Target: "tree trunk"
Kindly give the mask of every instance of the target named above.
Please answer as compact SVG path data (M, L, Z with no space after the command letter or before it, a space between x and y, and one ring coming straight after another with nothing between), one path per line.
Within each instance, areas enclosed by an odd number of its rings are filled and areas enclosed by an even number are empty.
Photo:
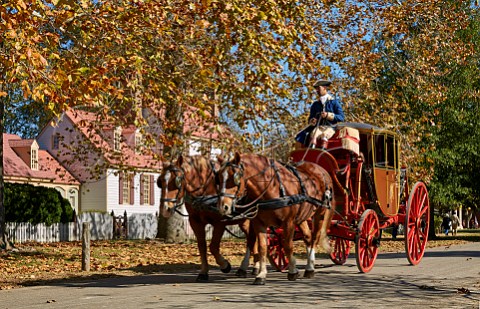
M165 145L163 153L164 158L168 161L175 161L182 152L184 143L185 143L183 136L183 110L181 104L172 104L167 105L164 132L167 136L167 140L171 141L172 145ZM186 235L183 217L179 213L174 213L170 218L166 219L159 215L158 222L157 238L163 238L168 243L184 243L186 240Z
M3 153L3 143L4 121L4 116L5 102L3 98L0 101L0 248L9 249L11 248L10 242L8 240L6 233L5 208L4 207L4 176Z
M185 243L189 240L186 233L184 217L177 213L174 213L171 217L167 219L160 215L158 219L159 227L157 237L163 239L167 243L173 243L180 244Z
M430 218L428 235L428 239L431 240L435 240L439 238L436 236L435 225L434 206L431 203L429 208L430 214Z

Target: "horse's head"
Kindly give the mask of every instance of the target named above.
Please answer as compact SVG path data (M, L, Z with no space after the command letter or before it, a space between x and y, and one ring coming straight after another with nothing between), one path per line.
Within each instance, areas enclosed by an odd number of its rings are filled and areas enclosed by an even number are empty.
M175 164L169 164L164 167L161 174L157 180L157 186L161 189L160 210L161 215L166 218L170 217L173 212L184 203L184 198L186 190L186 186L185 173L182 167L183 162L183 158L181 155Z
M242 197L240 194L244 191L245 185L244 168L241 162L241 156L237 152L233 160L223 163L217 174L218 196L218 209L221 215L230 215L235 210L235 206Z

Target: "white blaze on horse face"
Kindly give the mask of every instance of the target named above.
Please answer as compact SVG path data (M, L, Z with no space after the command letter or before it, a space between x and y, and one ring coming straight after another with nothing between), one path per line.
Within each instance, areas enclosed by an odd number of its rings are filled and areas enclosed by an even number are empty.
M228 180L229 175L227 170L228 169L224 168L221 173L222 179L221 177L220 187L219 206L218 204L220 214L223 215L227 215L231 214L232 210L233 199L229 197L226 196L226 184Z
M164 188L163 196L166 198L168 198L168 188L171 177L171 173L168 169L165 173L164 178L165 183ZM171 202L165 202L164 205L165 203L164 207L169 210L170 210L175 207L175 203Z

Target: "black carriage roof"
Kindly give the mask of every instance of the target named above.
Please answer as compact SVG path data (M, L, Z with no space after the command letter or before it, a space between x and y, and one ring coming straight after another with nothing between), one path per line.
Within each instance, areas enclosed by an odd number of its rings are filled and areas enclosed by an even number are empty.
M395 133L390 130L381 128L380 127L365 123L349 122L339 122L341 123L337 123L337 127L348 127L356 129L363 133L377 133L377 134L381 133L385 133L391 135L396 135Z

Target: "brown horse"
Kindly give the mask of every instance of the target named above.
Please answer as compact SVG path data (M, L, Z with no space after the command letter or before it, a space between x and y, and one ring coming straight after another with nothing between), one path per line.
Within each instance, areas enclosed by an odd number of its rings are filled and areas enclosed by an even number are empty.
M220 213L227 216L240 211L252 217L251 222L258 241L260 260L260 271L253 284L260 285L265 284L267 272L266 263L266 229L271 226L282 227L284 232L283 237L284 241L283 246L289 261L288 280L294 280L298 279L298 271L293 253L293 238L295 230L295 225L304 224L309 219L313 217L313 234L308 247L308 260L304 276L310 278L314 276L315 249L319 242L329 253L330 249L327 233L335 208L332 179L325 169L315 163L303 162L294 167L288 167L266 157L253 154L236 154L232 161L224 163L218 173L219 193L218 205ZM240 200L247 201L249 204L239 204Z
M213 228L213 233L209 248L222 272L227 273L231 271L231 264L220 254L220 242L227 225L238 224L247 237L247 251L243 261L237 272L238 276L246 277L246 271L249 265L250 253L255 253L253 233L249 233L249 221L244 219L233 221L225 221L219 213L216 206L218 198L215 181L215 171L219 166L202 156L185 157L180 156L175 164L166 165L156 183L161 188L160 213L167 218L184 203L187 209L189 222L196 237L201 260L201 269L197 278L198 282L208 281L209 266L207 256L207 246L205 229L207 224L211 224ZM254 274L258 273L258 262L253 270Z

